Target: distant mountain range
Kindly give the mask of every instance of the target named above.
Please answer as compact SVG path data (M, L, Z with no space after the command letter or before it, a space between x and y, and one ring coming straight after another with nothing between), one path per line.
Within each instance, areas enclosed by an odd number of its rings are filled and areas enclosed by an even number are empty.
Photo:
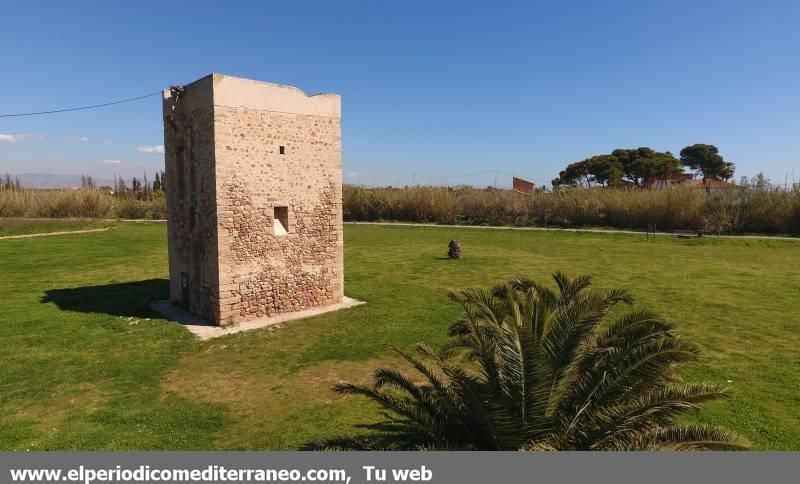
M9 175L13 178L18 178L24 187L37 188L79 188L81 185L81 175L40 174L22 173L24 174ZM105 185L112 186L114 181L110 179L93 178L97 187ZM3 178L6 175L2 174Z

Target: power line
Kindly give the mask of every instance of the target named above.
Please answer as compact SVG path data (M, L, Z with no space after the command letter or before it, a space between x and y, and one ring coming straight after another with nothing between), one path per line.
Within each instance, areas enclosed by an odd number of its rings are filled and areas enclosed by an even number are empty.
M444 184L450 186L450 180L483 175L489 175L494 174L494 187L497 188L498 184L497 175L501 174L513 177L520 178L530 181L534 181L541 184L543 186L549 182L537 178L522 176L511 173L498 169L491 169L474 173L446 175L432 175L416 174L412 175L412 185L417 185L417 180L423 179L432 180L443 180Z
M498 169L493 169L474 173L455 175L448 175L444 176L440 175L435 175L413 174L413 183L415 183L416 179L438 179L446 181L450 179L459 178L472 177L481 175L496 174L494 175L500 174L535 181L544 184L548 183L547 181L536 178L517 175Z
M514 177L521 178L527 180L532 180L543 184L550 183L547 181L531 177L528 177L516 175L512 173L506 172L501 170L497 170L498 173Z
M59 113L74 111L91 109L124 103L130 102L161 94L161 90L155 92L131 98L105 103L93 105L69 108L45 111L22 113L4 114L0 114L0 118L13 117L18 117L39 115Z
M458 175L438 176L430 175L414 174L415 177L435 179L441 179L458 178L469 177L487 174L494 173L495 170L488 170L482 172L466 174L462 175Z

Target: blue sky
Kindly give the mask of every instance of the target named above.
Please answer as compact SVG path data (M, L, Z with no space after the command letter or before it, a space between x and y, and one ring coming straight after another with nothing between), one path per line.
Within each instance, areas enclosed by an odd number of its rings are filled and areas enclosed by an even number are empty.
M800 178L800 2L794 1L639 1L503 2L303 2L6 2L2 5L0 113L36 111L92 104L137 96L217 72L296 86L309 93L334 92L343 95L343 156L346 181L373 184L407 184L414 174L453 176L495 169L549 182L566 163L621 147L646 146L675 153L690 143L712 143L737 167L737 177L762 171L775 181L783 182L785 173ZM103 178L151 173L163 166L160 98L153 97L137 102L94 110L26 118L0 118L0 172L88 174ZM453 182L492 183L494 174L449 179Z

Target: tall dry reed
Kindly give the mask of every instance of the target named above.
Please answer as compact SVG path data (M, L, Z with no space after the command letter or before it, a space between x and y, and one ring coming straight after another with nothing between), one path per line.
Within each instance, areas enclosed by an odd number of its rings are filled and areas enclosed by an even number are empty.
M737 187L707 194L702 189L686 186L660 190L616 189L571 189L523 194L503 190L437 187L371 188L349 185L344 187L343 211L346 220L361 221L394 221L471 224L480 225L556 226L567 227L593 226L643 230L654 223L658 230L703 230L730 233L800 233L800 191L744 187Z
M138 200L134 197L116 196L109 193L89 188L80 189L24 189L0 190L0 217L85 218L138 218L158 219L166 217L166 205L163 197L150 200Z
M396 221L478 225L549 226L571 227L590 226L645 230L650 223L663 231L679 229L729 233L771 233L800 234L800 189L784 190L743 186L706 194L703 190L686 186L660 190L606 189L571 189L523 194L503 190L437 187L373 188L345 185L343 192L343 208L345 220L358 221ZM166 204L163 196L152 200L138 200L134 197L113 195L102 191L87 188L75 190L14 189L0 191L0 217L67 217L100 218L166 218Z

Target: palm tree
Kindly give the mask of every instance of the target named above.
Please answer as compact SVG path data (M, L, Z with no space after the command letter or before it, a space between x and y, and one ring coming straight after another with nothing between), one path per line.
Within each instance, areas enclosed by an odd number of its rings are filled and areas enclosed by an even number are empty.
M542 450L735 450L748 448L748 441L733 432L710 425L686 425L675 423L676 417L700 409L705 402L726 397L725 389L715 384L682 384L675 371L675 365L698 360L699 347L677 336L672 324L646 311L632 310L610 318L610 313L618 304L633 305L633 299L625 290L590 290L591 280L587 275L572 279L556 272L555 290L525 278L516 278L488 290L468 289L450 293L450 298L462 306L463 316L449 328L450 340L436 353L423 343L417 346L418 357L393 348L418 374L413 378L391 368L377 368L372 384L340 383L334 387L338 393L368 396L386 410L383 419L362 436L338 438L312 444L308 448L379 449Z

